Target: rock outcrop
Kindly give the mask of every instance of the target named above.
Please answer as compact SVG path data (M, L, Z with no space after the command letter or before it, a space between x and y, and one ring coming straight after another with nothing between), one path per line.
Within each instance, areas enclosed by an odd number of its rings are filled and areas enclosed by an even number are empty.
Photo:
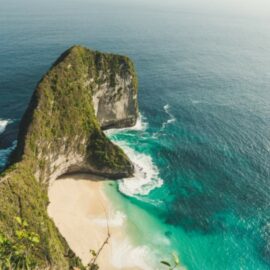
M27 220L32 230L41 235L41 254L34 255L39 262L40 267L49 266L56 269L67 269L78 260L74 257L65 255L70 254L68 246L48 216L46 211L48 202L47 193L47 188L49 184L60 176L67 173L86 172L114 179L131 176L133 172L133 166L124 152L104 135L102 129L133 126L136 122L138 113L137 96L137 80L133 64L127 57L97 52L78 46L74 46L62 55L38 84L28 108L21 121L17 147L11 158L11 166L0 175L0 232L12 237L14 233L14 217L19 216Z
M75 46L63 54L39 83L21 123L17 149L14 154L15 160L26 159L34 159L35 174L40 181L45 182L52 180L65 173L86 172L97 174L115 179L130 176L133 171L133 167L121 149L116 146L108 140L100 128L117 127L125 127L134 125L138 116L137 99L137 82L133 64L127 57L95 52L81 47Z
M96 68L96 74L97 78L95 81L92 77L88 82L91 86L93 94L93 103L98 121L102 129L128 127L135 125L138 116L137 93L137 79L132 62L126 57L122 57L109 55L95 54Z

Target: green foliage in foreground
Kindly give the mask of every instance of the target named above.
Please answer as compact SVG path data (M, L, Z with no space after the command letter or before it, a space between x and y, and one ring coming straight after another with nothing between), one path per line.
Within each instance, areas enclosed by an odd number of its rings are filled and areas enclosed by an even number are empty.
M6 238L13 242L17 242L16 230L18 230L18 224L14 217L19 216L28 223L27 231L34 232L39 235L41 241L37 244L38 252L32 248L30 251L32 257L37 263L39 269L49 269L53 266L57 266L57 269L69 269L69 267L78 265L75 256L71 252L65 240L60 234L47 213L47 205L49 203L46 190L39 182L37 182L29 164L25 161L13 165L1 175L0 180L3 180L0 184L0 234Z
M39 235L34 232L28 230L28 224L24 219L23 221L20 217L16 217L16 221L18 225L18 227L15 232L15 238L9 239L3 235L0 235L0 269L4 270L17 269L34 269L37 265L36 261L32 254L35 253L39 253L37 244L41 241Z
M25 270L38 269L38 262L37 257L32 255L40 253L39 247L40 241L40 236L36 233L31 231L27 222L19 217L15 217L15 222L17 227L15 231L15 237L9 238L4 235L0 234L0 270ZM89 263L86 268L83 267L75 269L96 270L100 269L96 263ZM91 249L90 254L95 257L97 255L95 251Z

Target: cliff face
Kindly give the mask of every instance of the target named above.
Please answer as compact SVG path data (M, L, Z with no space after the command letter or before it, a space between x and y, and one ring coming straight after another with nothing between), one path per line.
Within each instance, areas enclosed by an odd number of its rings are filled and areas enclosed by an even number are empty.
M41 235L41 254L36 254L40 266L50 265L58 269L67 269L74 262L74 258L70 258L65 256L69 249L65 241L60 235L52 222L47 215L47 186L58 177L66 173L88 172L114 179L131 176L133 172L133 166L122 150L107 139L101 129L131 126L135 124L138 115L137 98L137 81L133 64L127 57L95 52L76 45L64 53L41 80L34 93L28 108L22 119L18 139L18 144L12 158L14 164L0 176L0 232L4 233L10 237L14 234L14 216L20 216L28 221L32 229Z
M131 126L135 124L138 112L137 103L137 82L134 68L130 60L126 57L94 52L79 46L75 46L63 54L39 83L27 111L22 120L17 149L15 153L16 161L22 158L36 161L33 165L37 179L45 183L65 173L78 172L88 172L112 178L119 178L129 176L133 173L133 167L124 153L107 139L100 128Z
M117 56L96 54L95 58L96 64L96 73L97 79L95 80L91 79L88 81L91 86L93 93L93 102L95 111L98 121L103 129L127 127L135 125L138 116L137 93L137 80L132 62L126 57L121 57Z

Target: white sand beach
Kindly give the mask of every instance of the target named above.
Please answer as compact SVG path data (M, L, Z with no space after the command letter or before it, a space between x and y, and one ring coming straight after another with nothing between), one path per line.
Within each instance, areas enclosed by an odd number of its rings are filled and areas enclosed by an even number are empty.
M84 175L72 175L55 181L49 188L49 197L50 203L48 207L48 214L54 221L61 233L65 238L72 249L82 260L85 265L89 262L92 257L90 253L90 249L97 251L102 245L108 234L108 224L110 235L109 241L102 250L97 262L101 270L112 270L117 269L130 270L147 269L148 267L140 262L139 264L135 261L140 261L137 256L140 256L142 251L134 249L130 244L126 232L126 217L121 213L114 210L103 189L104 185L104 181L94 176Z

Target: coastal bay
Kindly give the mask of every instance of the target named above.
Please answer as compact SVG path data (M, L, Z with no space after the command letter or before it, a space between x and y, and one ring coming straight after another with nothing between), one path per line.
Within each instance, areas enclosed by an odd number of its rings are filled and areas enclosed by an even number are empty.
M270 214L269 210L270 194L269 176L270 130L270 90L270 58L269 5L266 0L250 1L218 1L210 4L210 0L132 1L127 2L120 0L37 1L29 0L21 1L9 0L2 3L0 11L0 98L0 165L1 171L7 165L10 155L18 142L19 123L38 82L63 51L77 43L92 49L130 57L135 64L139 82L138 103L145 128L111 131L111 120L105 123L105 115L99 110L98 118L111 141L119 146L134 165L136 171L131 178L121 177L115 181L104 181L101 189L116 215L110 219L123 222L121 226L127 237L112 243L115 260L110 263L120 268L129 267L127 260L137 260L138 267L146 269L144 262L138 262L139 258L159 264L162 259L170 261L172 252L176 252L184 268L194 270L268 270L270 266ZM65 79L57 89L61 91L66 89L63 100L58 102L56 114L42 113L46 120L41 130L39 121L33 139L29 145L44 157L36 164L44 181L37 182L31 174L20 171L10 186L0 180L0 233L11 235L17 227L13 220L22 211L23 217L30 225L30 230L38 233L41 237L42 258L41 265L49 263L60 269L69 269L73 262L66 262L69 247L51 219L46 216L48 203L46 179L51 178L49 172L56 169L57 177L62 175L58 160L63 170L71 163L81 165L76 148L82 146L83 140L77 134L89 127L86 121L82 128L77 128L86 109L90 112L87 95L72 95L64 84L73 85ZM53 154L50 144L45 144L46 138L51 138L56 131L61 146L55 145ZM66 188L61 179L53 179L48 187L63 185L62 191L73 192L72 188ZM104 215L93 210L93 219L98 219L100 230L104 229ZM104 82L113 87L115 82L110 76L104 81L101 75L98 81L105 91ZM88 199L83 200L84 215L92 211ZM86 66L77 62L80 69L74 78L79 78ZM66 63L64 73L72 70L76 66ZM116 88L116 104L124 104L120 97ZM83 84L76 84L82 87L92 82L81 77ZM98 103L99 91L95 92L94 108ZM120 117L122 106L113 106ZM71 103L73 108L68 114L60 108L70 108ZM65 147L72 146L72 151L64 151ZM98 72L94 68L90 73L95 76ZM106 106L106 99L102 99L102 108ZM62 144L64 137L69 137L69 141ZM23 205L20 209L17 193ZM104 230L99 233L102 237L106 234ZM53 104L49 98L48 109ZM160 268L150 265L150 270ZM55 159L60 151L61 159ZM58 201L50 200L51 206ZM71 153L67 162L66 153ZM83 176L81 180L91 182ZM116 127L123 126L122 120ZM92 90L98 90L92 83ZM124 85L123 79L118 89ZM47 129L52 123L54 128Z

